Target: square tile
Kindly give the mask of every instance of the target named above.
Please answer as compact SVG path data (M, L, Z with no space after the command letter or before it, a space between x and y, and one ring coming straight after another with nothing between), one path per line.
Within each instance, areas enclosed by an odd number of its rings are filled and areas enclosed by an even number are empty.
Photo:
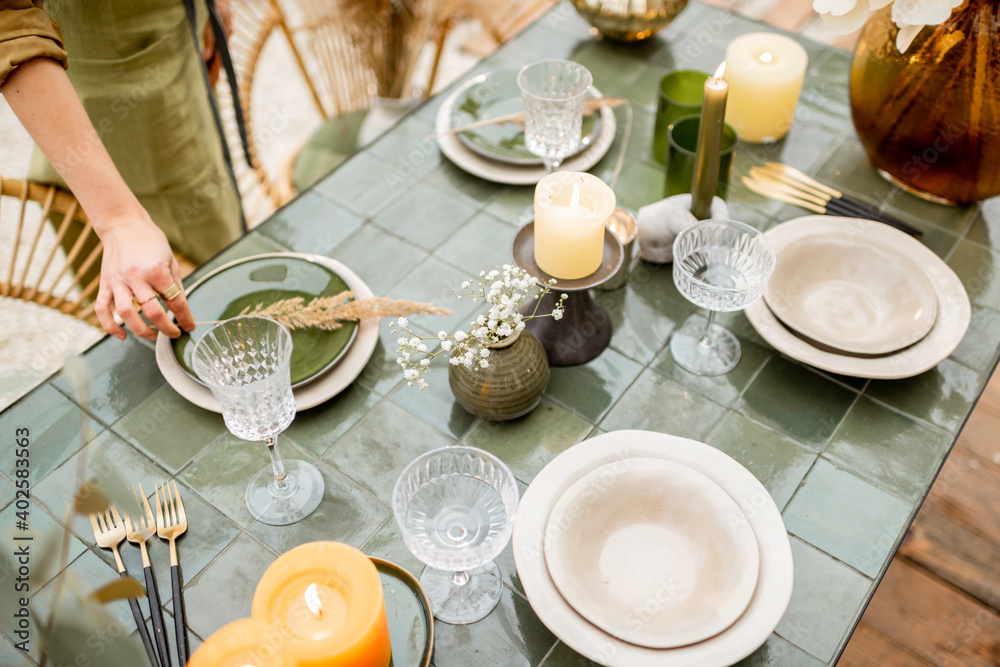
M481 421L468 435L465 443L491 452L505 462L520 482L530 483L536 474L555 456L584 439L591 430L592 424L545 398L528 416L506 422Z
M142 484L144 488L153 488L153 484L169 478L169 473L110 431L105 431L33 488L32 497L42 504L62 522L73 505L76 492L82 482L90 480L100 482L117 479L116 483L130 487L134 484ZM74 533L88 544L93 542L93 531L88 517L73 513L71 527ZM78 477L78 469L82 471Z
M894 194L888 201L885 207L887 213L901 217L907 220L923 221L937 226L958 235L963 234L973 222L974 214L974 207L954 207L930 202L903 190L896 190Z
M828 664L832 661L846 635L863 612L867 596L873 586L872 582L845 565L799 540L791 538L795 585L789 607L776 630L777 634Z
M628 78L636 73L645 64L642 56L636 51L604 41L586 41L578 43L568 58L587 68L592 74L594 87L601 89L616 81ZM648 45L644 45L640 42L634 45L640 50L648 49Z
M919 502L936 474L952 440L951 436L936 429L932 429L863 397L850 411L823 452L825 457L867 479L911 501Z
M287 526L274 526L256 522L247 530L281 554L301 544L319 539L338 541L358 547L367 540L390 515L389 509L355 486L349 483L327 466L319 463L325 486L323 498L316 510L311 514L298 522Z
M824 663L818 660L782 638L776 634L772 634L765 643L752 654L738 663L733 667L821 667Z
M462 283L473 277L469 273L453 266L434 256L429 256L411 271L388 292L387 296L397 299L405 299L423 303L427 303L454 311L449 315L413 315L408 318L410 324L433 336L442 330L451 332L458 328L467 328L473 314L482 307L467 297L462 298L459 289ZM428 341L428 345L434 346L436 341ZM493 267L483 267L488 270Z
M346 389L317 408L298 412L290 427L282 434L317 458L327 451L342 436L359 421L381 398L358 383L353 383Z
M743 394L737 405L740 411L758 421L787 434L807 446L818 449L826 442L858 395L849 390L828 380L806 368L779 356L773 356Z
M533 220L534 216L533 202L534 190L533 186L509 186L493 197L483 210L509 224L519 227Z
M435 621L435 642L434 663L436 667L466 667L484 664L502 665L508 667L537 665L556 642L555 636L540 622L526 599L504 587L499 605L485 618L477 623L466 625L453 625Z
M63 582L64 595L87 595L103 586L119 580L120 576L116 569L101 559L87 548L59 575L66 578ZM120 599L103 606L113 615L119 626L120 636L127 636L136 626L129 604L126 600ZM41 617L46 617L51 613L57 581L52 580L32 596L33 611ZM136 579L144 584L141 564ZM141 607L146 608L145 598ZM170 589L168 576L168 594Z
M621 174L614 188L618 206L637 210L642 207L663 199L666 180L666 174L663 168L632 158L626 158Z
M464 409L456 400L450 388L448 354L441 354L433 360L423 375L429 387L422 389L401 382L389 396L389 400L413 415L459 442L476 420L476 417Z
M453 163L449 160L445 160L425 177L425 181L449 193L458 197L477 208L483 205L506 186L471 175Z
M996 361L997 351L1000 346L1000 313L994 310L979 306L973 306L970 326L958 347L950 357L972 368L984 371L993 367Z
M994 198L981 203L974 215L967 235L968 239L994 249L1000 250L1000 198Z
M827 184L836 184L836 189L875 207L884 202L892 195L894 188L873 168L863 147L855 138L841 139L838 147L814 174L816 179Z
M434 130L433 123L417 115L408 114L387 132L377 139L366 151L394 167L395 175L398 179L409 179L413 177L422 177L433 170L442 163L441 154L436 141L432 137Z
M911 505L870 484L821 458L812 468L801 487L784 510L783 517L790 532L870 577L876 577L892 554L906 527L913 509ZM798 645L808 649L805 645L785 635Z
M13 483L4 478L0 478L0 509L4 508L15 499L15 488Z
M416 266L427 255L424 251L372 224L365 224L330 253L329 256L342 262L359 275L377 296L383 296L389 288Z
M956 433L962 426L966 418L973 408L986 381L979 373L950 359L946 359L931 370L914 377L892 381L873 380L865 390L865 394L916 417L941 427L951 433Z
M783 509L817 458L817 454L786 437L768 429L735 412L728 412L707 442L732 457L749 470L768 490L779 510Z
M271 466L265 444L261 442L250 442L241 440L226 432L211 442L200 457L183 469L178 478L211 505L242 527L249 525L254 520L244 504L245 490L252 476L265 467ZM288 439L279 436L277 440L278 452L284 460L302 459L313 463L312 458Z
M185 286L189 286L209 273L222 266L238 259L263 254L281 252L287 252L287 249L277 242L255 231L253 231L234 242L208 262L202 265L184 280Z
M405 239L410 242L429 251L437 247L476 213L476 206L456 197L451 193L422 181L392 202L373 218L372 222L382 228Z
M402 369L396 361L397 357L397 341L400 335L392 333L389 321L382 321L380 325L379 339L371 358L357 378L356 382L380 395L385 395L403 381Z
M33 667L37 664L29 657L29 653L18 649L5 637L0 637L0 663L9 667ZM28 644L29 648L34 648L37 643L37 639Z
M0 428L7 438L7 446L0 448L0 468L12 481L25 478L19 476L19 470L28 475L28 481L32 487L76 452L84 445L81 435L81 424L85 421L93 436L104 430L101 424L90 418L72 402L48 384L41 386L0 415ZM27 449L27 456L16 456L21 449ZM28 442L26 447L21 447L22 441Z
M246 534L242 534L208 567L189 583L184 588L185 609L188 626L201 637L207 637L225 625L240 618L249 617L254 591L266 569L277 558L274 553ZM226 604L219 604L223 599Z
M649 363L665 345L671 332L696 310L695 306L681 297L674 286L670 265L657 265L640 261L634 267L625 288L613 291L594 292L595 299L607 313L613 325L612 348L643 364Z
M608 431L623 429L644 429L700 440L706 436L725 414L725 408L702 395L670 379L648 370L644 370L599 426Z
M141 404L113 425L113 430L173 474L193 459L213 440L227 431L222 416L195 406L182 397L170 385L163 385Z
M376 406L350 431L338 440L332 448L322 458L347 477L385 503L391 504L392 491L397 479L403 468L419 455L433 449L454 444L452 440L391 402L383 401Z
M544 659L539 667L599 667L599 663L594 662L580 654L563 642L559 641Z
M682 384L690 387L724 405L731 405L740 395L771 355L770 350L746 340L740 340L742 353L736 367L724 375L711 377L695 375L680 367L675 361L668 344L650 365L651 369Z
M959 244L949 259L948 264L961 280L970 299L973 304L1000 310L1000 253L992 251L972 242L963 240Z
M364 218L370 217L416 183L416 179L412 174L408 174L398 166L382 161L367 151L358 153L341 165L336 170L316 184L312 191Z
M131 336L123 341L108 337L89 350L85 357L91 375L89 411L106 424L110 424L136 406L165 381L156 364L154 351ZM59 373L52 381L53 385L72 399L74 395L70 384L63 373Z
M310 191L307 191L282 208L256 229L261 233L293 251L317 254L327 254L341 242L357 230L364 222L363 218L332 202Z
M513 226L488 213L480 212L455 232L435 251L434 255L467 272L472 276L478 276L480 271L488 271L498 266L512 263L511 246L516 231Z
M34 502L30 502L27 510L20 509L12 504L0 513L0 539L5 546L6 555L3 564L11 563L11 572L0 568L0 588L6 596L21 593L15 590L17 579L19 573L15 572L13 554L23 546L27 548L31 556L28 593L39 590L62 569L61 552L65 532L63 527L51 516ZM85 543L70 534L67 562L71 562L86 550ZM22 529L19 522L23 520L26 512L27 529ZM92 530L86 543L94 542Z
M551 367L550 379L544 394L577 412L590 421L595 423L601 419L641 372L644 367L612 349L608 348L596 358L584 365L568 367Z

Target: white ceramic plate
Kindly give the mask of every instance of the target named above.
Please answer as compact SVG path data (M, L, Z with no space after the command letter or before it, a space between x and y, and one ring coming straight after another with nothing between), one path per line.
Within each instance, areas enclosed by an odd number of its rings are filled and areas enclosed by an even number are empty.
M469 149L452 133L447 132L451 127L453 112L457 99L468 87L481 84L488 75L483 74L469 80L445 99L439 108L436 118L435 131L441 152L454 163L467 172L493 182L516 185L533 185L546 175L545 167L537 165L513 165L490 159ZM601 129L593 143L586 149L563 162L561 169L569 171L586 171L596 165L609 150L616 136L617 124L613 110L604 106L601 110Z
M734 500L717 483L686 465L662 459L634 458L599 467L578 480L556 503L547 522L544 547L547 568L560 593L573 608L599 628L627 642L653 648L669 648L695 643L716 635L738 619L752 599L759 573L759 553L752 527Z
M293 390L297 410L304 410L323 403L339 393L353 382L364 368L373 353L379 338L379 319L360 321L356 337L347 352L333 368L305 385ZM156 344L156 361L161 372L166 380L179 394L192 403L210 411L221 413L220 406L208 388L191 379L178 364L171 350L169 337L159 334ZM359 299L374 296L372 291L359 276L338 261L322 256L294 253L270 253L254 257L293 256L323 265L338 274ZM246 262L248 258L241 258L224 266Z
M522 497L513 529L513 549L518 575L532 608L546 627L573 649L595 662L613 667L665 667L729 665L749 655L767 640L783 616L791 597L793 581L793 564L788 536L779 511L767 491L751 473L729 456L703 443L660 433L629 430L604 434L578 444L558 456L540 471ZM545 567L544 536L547 520L556 501L579 479L600 466L631 458L659 458L684 464L704 474L725 490L739 506L749 521L756 536L760 557L760 567L755 594L744 614L726 630L704 641L676 648L654 649L625 642L592 625L561 596Z
M968 296L960 280L950 268L930 250L906 234L881 223L857 219L815 215L796 218L768 230L766 234L772 242L784 244L815 235L839 235L844 238L855 238L859 235L868 235L885 245L892 245L922 268L934 288L939 312L929 333L910 347L888 355L869 358L858 357L822 350L810 344L784 326L761 299L744 310L748 319L762 337L776 349L790 357L820 369L848 376L876 379L897 379L915 376L932 368L949 356L963 339L971 319L971 308Z
M849 237L839 233L831 235L816 235L789 241L788 237L772 239L777 255L776 269L765 289L764 298L771 311L789 327L822 344L849 352L861 354L886 354L912 345L929 332L937 317L937 301L933 285L918 265L895 246L882 245L869 234Z

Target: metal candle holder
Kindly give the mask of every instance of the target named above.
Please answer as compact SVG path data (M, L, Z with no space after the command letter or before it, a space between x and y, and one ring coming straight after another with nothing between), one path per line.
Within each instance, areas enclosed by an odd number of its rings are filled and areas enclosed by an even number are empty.
M602 284L614 276L624 261L624 249L617 237L605 227L603 259L600 267L591 275L575 280L557 280L554 288L538 302L526 303L521 313L535 311L544 313L551 312L562 293L568 294L563 318L557 321L550 317L532 319L526 323L526 328L540 340L545 349L551 366L571 366L585 363L597 357L610 343L612 328L610 317L587 291ZM530 222L517 232L512 245L512 254L515 264L545 284L554 277L541 270L534 260L534 223Z

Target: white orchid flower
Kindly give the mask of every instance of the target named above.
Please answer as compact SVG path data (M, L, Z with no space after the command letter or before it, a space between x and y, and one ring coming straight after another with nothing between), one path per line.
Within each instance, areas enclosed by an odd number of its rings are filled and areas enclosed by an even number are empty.
M893 0L814 0L813 5L814 10L819 13L825 25L833 32L837 34L848 34L861 28L873 10L879 9L889 4Z
M939 25L948 19L954 8L963 4L964 0L813 0L813 9L819 13L825 25L833 32L839 34L847 34L860 29L873 11L892 4L891 17L899 29L896 40L897 49L902 53L906 51L919 33L925 26Z

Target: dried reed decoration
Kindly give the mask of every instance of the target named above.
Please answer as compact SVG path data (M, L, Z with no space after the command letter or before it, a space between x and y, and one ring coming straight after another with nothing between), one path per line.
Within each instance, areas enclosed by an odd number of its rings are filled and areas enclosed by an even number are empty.
M260 304L246 308L239 314L268 317L274 319L290 329L307 328L311 327L323 330L338 330L344 321L358 321L366 319L385 317L400 317L418 314L428 314L443 315L452 314L451 310L424 303L407 300L393 300L387 297L374 297L363 299L355 299L353 291L346 291L336 295L327 297L317 297L306 303L304 297L296 297L275 302L267 306Z

